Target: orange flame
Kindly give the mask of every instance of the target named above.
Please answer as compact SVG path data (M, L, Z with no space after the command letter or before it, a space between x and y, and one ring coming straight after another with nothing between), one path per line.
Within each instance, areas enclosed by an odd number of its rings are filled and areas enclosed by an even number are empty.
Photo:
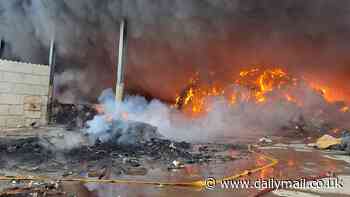
M332 88L329 87L321 84L314 81L310 81L312 82L309 82L310 87L319 92L328 102L339 101L343 95L339 94L339 93L336 89Z
M238 102L245 101L253 100L257 103L264 103L267 99L266 94L276 89L282 89L286 86L291 85L296 85L297 80L293 78L280 68L268 69L252 68L254 69L244 70L240 71L238 78L231 84L244 87L250 91L248 93L234 92L227 96L223 88L219 86L215 85L210 87L198 86L198 77L192 78L189 83L188 88L182 96L177 96L175 106L180 107L186 112L190 112L190 114L195 115L202 113L200 112L210 111L210 107L207 105L207 101L208 97L215 96L225 96L232 105Z

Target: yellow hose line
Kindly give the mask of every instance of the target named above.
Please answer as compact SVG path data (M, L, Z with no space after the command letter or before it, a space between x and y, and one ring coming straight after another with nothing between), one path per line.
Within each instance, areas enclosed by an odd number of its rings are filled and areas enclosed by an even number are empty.
M68 178L54 179L49 177L35 176L37 177L31 176L0 176L0 180L20 180L24 181L35 180L55 180L65 182L76 182L91 183L108 184L106 183L113 184L145 184L149 185L170 186L179 186L196 187L200 187L202 188L206 186L206 180L201 180L189 182L170 182L148 181L127 180L117 179L99 179L77 178ZM251 151L253 153L257 154L261 157L265 159L270 161L270 163L263 166L254 168L249 170L245 170L240 173L230 176L221 178L216 180L216 183L220 183L224 180L230 180L235 179L252 174L274 166L279 162L278 160L269 156L258 153Z

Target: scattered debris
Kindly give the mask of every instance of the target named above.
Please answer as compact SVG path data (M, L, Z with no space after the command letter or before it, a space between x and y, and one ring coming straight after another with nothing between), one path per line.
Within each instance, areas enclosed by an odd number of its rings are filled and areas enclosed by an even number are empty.
M272 143L273 142L270 138L264 137L263 137L259 139L259 143L268 144Z
M27 168L38 167L41 163L46 162L51 158L53 158L53 152L49 148L45 147L47 145L45 141L38 137L25 137L17 139L3 138L0 139L0 145L1 163L1 167L9 165L13 165L13 162L16 161L20 163L26 163Z
M323 136L317 139L316 144L317 148L322 149L326 149L331 147L332 146L338 145L341 144L341 140L340 138L336 138L332 136L328 135L323 135Z
M184 164L181 162L177 160L174 160L170 165L168 168L169 170L173 170L180 169L184 168Z
M223 162L230 161L241 158L248 153L247 146L236 144L191 144L187 142L181 142L165 139L157 133L155 129L142 123L133 123L133 126L129 128L138 129L130 139L133 139L133 143L120 143L120 139L117 135L118 131L115 136L106 141L99 141L92 145L88 143L81 143L81 145L69 148L60 148L62 139L71 136L71 132L66 130L58 130L63 133L58 134L55 132L49 134L34 136L13 136L0 139L0 166L6 176L8 172L34 173L37 174L49 174L59 177L80 177L91 176L95 173L99 177L101 169L109 169L116 176L125 174L129 175L142 174L146 174L150 165L155 165L163 169L180 169L187 164L199 164L211 162ZM82 139L88 141L87 136L79 135ZM237 153L232 158L232 150L236 150Z
M93 105L88 104L82 105L84 104L65 104L59 103L56 99L53 103L52 108L52 113L50 118L52 122L58 124L65 125L68 130L72 130L78 128L83 128L88 120L91 120L97 113L97 112Z

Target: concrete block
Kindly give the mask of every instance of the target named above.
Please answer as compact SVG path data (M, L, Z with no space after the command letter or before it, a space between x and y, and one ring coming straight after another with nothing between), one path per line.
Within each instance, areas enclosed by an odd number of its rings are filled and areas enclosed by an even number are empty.
M49 86L49 75L45 76L40 76L40 84L45 86Z
M25 83L24 74L22 73L6 72L4 72L3 75L3 81L8 82L21 83Z
M4 116L0 116L0 128L5 128L6 124L6 120Z
M21 105L0 105L0 115L23 115L23 106Z
M46 86L37 85L23 84L14 84L13 92L16 94L34 95L40 95L40 96L44 95L48 95L48 87Z
M29 84L33 84L40 85L42 80L42 76L29 74L23 74L23 83Z
M12 90L12 83L4 82L0 82L0 93L10 93Z
M6 127L10 128L14 128L24 126L24 118L20 116L15 117L14 115L14 117L10 117L6 119Z
M32 73L33 69L31 65L31 64L22 63L20 62L8 61L0 60L0 70L3 71L13 72L22 73Z
M14 105L18 104L22 104L23 102L23 96L21 95L17 95L10 93L12 94L4 93L0 93L0 104L14 104Z
M9 111L9 105L0 105L0 115L8 115Z
M36 90L35 87L37 86L26 84L14 84L13 93L18 94L36 94Z
M24 96L23 101L24 104L32 104L30 103L41 104L42 102L42 97L40 96Z
M25 118L39 118L37 119L41 118L41 111L24 111L24 114Z
M48 76L50 72L49 66L34 66L32 67L33 71L32 73L38 75L43 75Z
M7 114L12 115L23 115L23 105L10 105L9 108L9 113Z
M35 93L38 95L47 96L48 94L49 89L48 86L44 86L40 85L42 86L36 86L35 89Z

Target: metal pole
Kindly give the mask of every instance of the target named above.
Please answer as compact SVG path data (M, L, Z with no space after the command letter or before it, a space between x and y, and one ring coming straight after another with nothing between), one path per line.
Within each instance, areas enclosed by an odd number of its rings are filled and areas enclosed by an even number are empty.
M127 42L126 31L126 20L124 19L122 19L120 25L119 45L118 56L117 72L116 89L115 88L116 94L116 100L120 102L123 100L124 86L124 69L126 53L126 46Z
M55 42L54 37L53 37L50 42L49 62L49 68L50 72L49 79L49 90L48 95L47 112L47 117L46 115L47 122L48 124L52 122L52 112L53 94L54 77L54 73L55 65L54 67L55 55Z

